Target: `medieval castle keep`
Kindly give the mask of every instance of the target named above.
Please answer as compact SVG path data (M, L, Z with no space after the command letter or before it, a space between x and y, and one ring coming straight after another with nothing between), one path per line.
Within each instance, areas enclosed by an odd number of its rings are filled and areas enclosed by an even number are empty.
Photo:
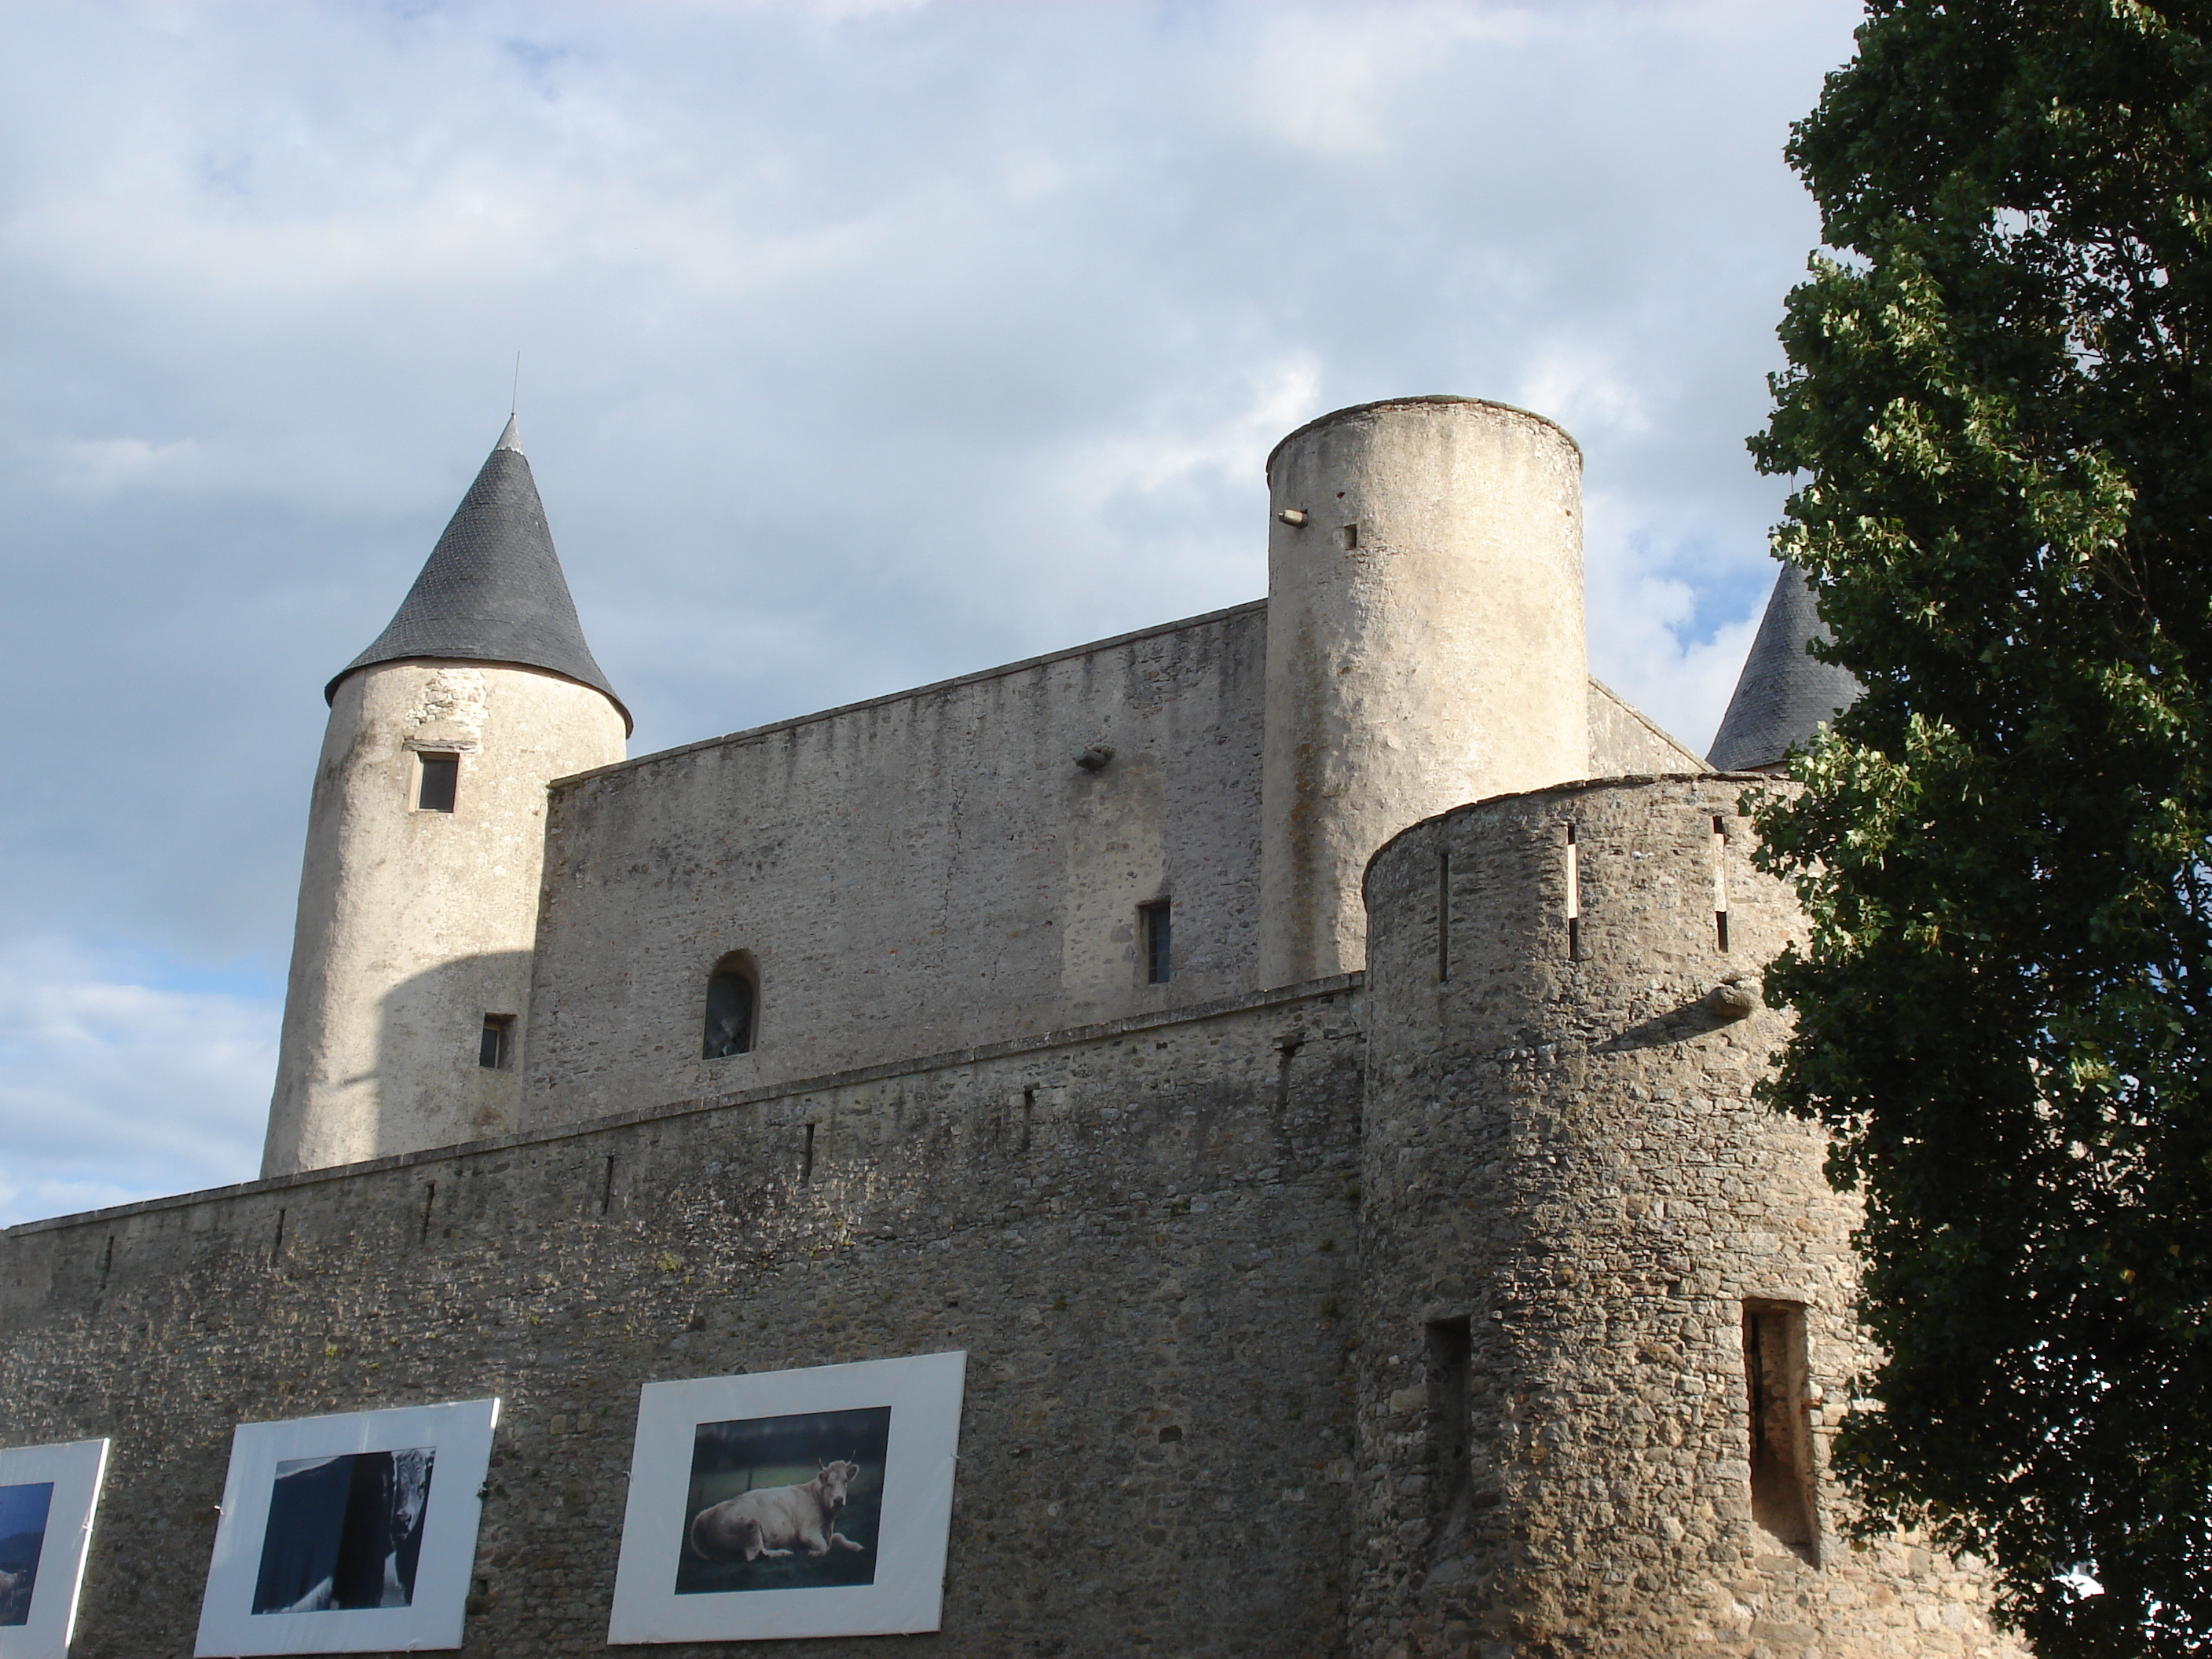
M1486 401L1418 397L1337 411L1294 432L1271 455L1267 599L902 694L625 761L628 715L586 646L511 422L388 629L331 684L262 1180L10 1229L0 1243L0 1446L108 1435L115 1450L74 1651L119 1659L187 1652L234 1423L496 1394L502 1396L465 1650L503 1657L601 1651L641 1383L957 1348L970 1357L942 1632L801 1644L807 1655L1255 1656L1829 1659L2019 1653L1987 1624L1976 1572L1899 1540L1851 1545L1825 1449L1869 1357L1850 1321L1852 1208L1822 1182L1820 1136L1749 1098L1781 1035L1758 970L1801 924L1787 890L1753 870L1742 799L1851 690L1802 649L1819 620L1785 571L1708 767L1589 677L1583 649L1579 451L1553 423Z

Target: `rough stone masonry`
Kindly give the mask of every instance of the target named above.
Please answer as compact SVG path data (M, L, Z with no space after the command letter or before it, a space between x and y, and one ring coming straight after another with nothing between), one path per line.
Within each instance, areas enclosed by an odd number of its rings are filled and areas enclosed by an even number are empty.
M2016 1659L1984 1615L1980 1569L1892 1539L1854 1544L1826 1449L1871 1357L1852 1322L1851 1209L1820 1180L1819 1139L1751 1099L1782 1030L1757 997L1759 968L1802 924L1785 890L1753 870L1744 803L1844 692L1806 678L1804 594L1779 586L1717 775L1588 677L1581 629L1580 452L1555 424L1492 403L1419 397L1338 411L1294 432L1271 458L1267 600L660 755L620 760L626 714L586 646L511 422L389 629L331 682L265 1178L243 1186L14 1227L0 1237L0 1447L106 1436L114 1455L85 1579L78 1659L189 1655L236 1424L497 1395L502 1401L462 1651L507 1659L603 1650L641 1384L961 1348L969 1358L941 1632L793 1644L802 1654L1412 1659Z

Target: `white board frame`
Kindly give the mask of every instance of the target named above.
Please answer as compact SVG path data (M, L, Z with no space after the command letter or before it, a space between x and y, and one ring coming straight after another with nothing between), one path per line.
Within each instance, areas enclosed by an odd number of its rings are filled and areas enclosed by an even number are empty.
M196 1659L239 1659L259 1656L447 1650L460 1647L489 1456L501 1401L491 1399L239 1425L236 1429L196 1645ZM422 1447L435 1447L412 1604L406 1607L254 1614L252 1609L277 1468L281 1462Z
M0 1486L52 1483L52 1489L27 1620L25 1625L0 1627L0 1659L68 1659L93 1524L106 1468L110 1443L104 1439L0 1449Z
M608 1633L609 1644L755 1640L926 1632L939 1629L966 1359L963 1351L805 1369L649 1384L642 1387L629 1496ZM890 1407L876 1580L872 1584L677 1595L674 1588L683 1547L696 1426L709 1422Z

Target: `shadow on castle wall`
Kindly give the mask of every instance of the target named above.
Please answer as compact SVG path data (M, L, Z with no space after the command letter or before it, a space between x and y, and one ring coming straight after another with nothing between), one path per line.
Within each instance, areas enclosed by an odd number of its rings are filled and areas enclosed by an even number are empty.
M395 985L379 1002L374 1072L364 1080L374 1086L376 1152L477 1139L510 1132L519 1122L522 1083L521 1063L532 954L512 950L468 956L425 969Z

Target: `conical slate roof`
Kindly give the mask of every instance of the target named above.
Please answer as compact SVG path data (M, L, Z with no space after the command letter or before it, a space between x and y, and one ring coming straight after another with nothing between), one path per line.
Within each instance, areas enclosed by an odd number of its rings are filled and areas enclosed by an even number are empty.
M1858 697L1861 684L1846 669L1811 658L1804 649L1809 640L1832 640L1801 569L1785 563L1779 574L1736 687L1712 744L1707 763L1717 771L1752 770L1780 763L1789 749L1806 744L1816 729Z
M327 684L326 702L349 672L381 663L422 658L483 661L545 670L598 690L635 726L587 646L551 539L544 512L512 417L390 623L374 642Z

